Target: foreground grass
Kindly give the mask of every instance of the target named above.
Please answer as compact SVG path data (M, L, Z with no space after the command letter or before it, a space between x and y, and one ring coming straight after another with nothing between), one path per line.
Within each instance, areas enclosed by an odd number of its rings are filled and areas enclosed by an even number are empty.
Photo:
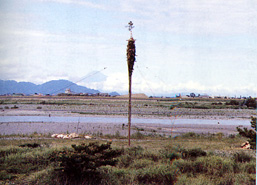
M98 179L101 184L255 184L256 180L256 162L255 151L240 149L240 144L246 140L237 136L229 137L225 137L221 134L211 135L198 135L194 133L189 133L175 138L154 137L144 136L140 135L140 140L135 134L131 147L127 147L127 140L112 137L112 148L123 150L122 154L117 159L117 164L114 166L103 166L98 169L99 174ZM66 179L65 183L60 176L61 172L55 171L58 166L57 161L50 161L49 158L54 153L65 150L66 151L71 150L71 144L79 145L83 143L87 144L97 140L89 140L77 139L71 140L45 139L29 138L31 139L13 140L4 139L0 140L0 184L74 184ZM34 143L40 144L40 147L30 148L32 147L21 147L19 146ZM106 143L105 136L96 141L100 143ZM79 184L88 184L86 181Z

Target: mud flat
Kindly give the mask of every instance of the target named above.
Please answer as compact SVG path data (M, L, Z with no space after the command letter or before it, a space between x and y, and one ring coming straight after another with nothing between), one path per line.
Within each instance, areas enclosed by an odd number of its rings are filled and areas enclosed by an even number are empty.
M63 133L72 133L74 132L82 134L99 135L104 135L108 134L113 135L118 135L127 136L127 118L119 116L106 116L102 115L94 116L88 116L82 117L59 117L37 116L4 116L0 117L0 135L23 134L27 134L40 133L44 134ZM226 135L235 134L237 133L236 128L238 126L250 127L250 120L235 119L233 120L215 120L193 119L185 119L159 118L161 119L153 118L144 118L132 118L132 134L138 132L147 135L159 134L168 136L171 135L177 135L189 132L202 133L216 133L220 132Z
M0 104L0 131L2 135L17 134L27 134L35 132L47 134L48 133L70 133L75 132L93 134L112 134L127 135L127 123L126 119L127 115L127 102L122 100L118 101L96 100L85 100L85 102L79 104L80 100L73 104L33 104L24 103L20 104ZM236 127L242 124L237 120L241 120L244 122L243 126L250 127L250 116L256 116L256 110L250 109L204 109L182 108L177 108L171 109L164 104L159 104L154 101L137 101L133 103L132 110L132 134L138 132L145 134L155 134L176 135L188 132L203 133L216 133L221 132L227 135L232 134L236 134ZM61 117L65 118L74 117L75 121L69 122L65 121L43 120L30 121L28 120L22 121L22 118L27 116L48 118ZM79 121L82 117L110 118L112 121L122 117L126 121L96 122ZM144 121L133 123L133 119L160 120L156 122L149 121L149 123ZM10 116L19 118L15 121L7 121L3 119ZM223 124L221 120L232 120L231 124ZM163 124L161 120L168 119L168 123ZM184 123L178 120L191 120L191 121ZM215 120L209 124L209 120ZM245 124L245 121L249 123L249 125Z
M91 103L79 105L49 105L27 104L5 105L0 105L0 116L72 116L79 117L91 115L98 116L104 115L105 116L127 116L127 103L123 101L111 103L111 101L104 103ZM256 110L252 109L204 109L182 108L169 109L169 107L162 106L158 105L141 102L142 103L134 103L132 107L132 113L134 117L157 118L163 118L172 117L190 119L212 119L216 120L223 119L250 119L251 116L256 116L257 114Z

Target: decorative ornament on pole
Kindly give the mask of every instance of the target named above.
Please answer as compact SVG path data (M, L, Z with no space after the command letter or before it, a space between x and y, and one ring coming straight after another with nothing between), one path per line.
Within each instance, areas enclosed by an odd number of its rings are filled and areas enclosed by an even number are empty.
M129 25L125 27L128 27L129 32L130 30L131 38L133 38L132 33L132 29L134 28L133 23L131 20L128 24Z
M131 93L132 78L133 68L135 60L136 53L135 42L135 41L132 36L132 30L134 27L132 21L130 21L126 27L128 27L128 31L129 29L131 36L130 34L130 39L128 40L127 51L127 62L128 68L129 86L129 95L128 112L128 144L130 147L130 136L131 118L131 97L132 91Z

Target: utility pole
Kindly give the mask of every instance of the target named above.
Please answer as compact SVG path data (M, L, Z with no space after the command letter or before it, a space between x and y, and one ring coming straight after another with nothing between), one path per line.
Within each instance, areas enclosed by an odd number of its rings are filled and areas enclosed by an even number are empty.
M134 65L136 53L135 44L135 40L133 38L132 34L132 30L134 27L132 21L130 21L127 26L129 31L130 31L130 39L128 40L127 51L127 59L128 71L129 89L129 95L128 112L128 144L130 147L130 139L131 121L131 97L132 91L131 93L132 79L133 67Z

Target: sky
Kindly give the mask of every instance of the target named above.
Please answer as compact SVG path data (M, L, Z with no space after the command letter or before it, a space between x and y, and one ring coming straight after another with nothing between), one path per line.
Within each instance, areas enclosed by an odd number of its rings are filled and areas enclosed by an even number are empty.
M27 81L39 84L52 80L65 79L84 86L106 92L116 91L121 94L128 94L128 72L126 56L127 41L130 37L130 33L126 27L129 21L134 22L133 37L136 41L136 60L132 80L132 93L144 93L150 96L169 96L180 93L196 93L221 96L257 96L257 0L251 0L118 0L0 0L0 80L6 80Z

